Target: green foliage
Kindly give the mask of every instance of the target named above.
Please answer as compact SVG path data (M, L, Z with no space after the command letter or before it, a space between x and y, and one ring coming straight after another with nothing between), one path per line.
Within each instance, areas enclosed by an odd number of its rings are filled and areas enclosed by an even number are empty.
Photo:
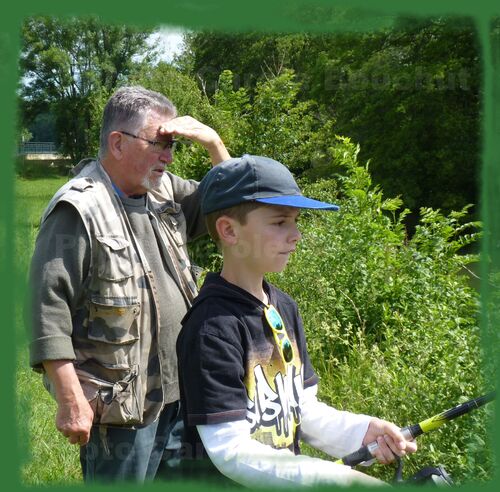
M304 150L313 128L314 121L312 111L313 105L312 101L301 102L296 99L300 86L295 80L293 71L287 70L280 75L257 84L252 110L250 142L248 144L249 153L273 156L277 159L288 164L292 169L300 171L309 166L308 155Z
M218 88L214 96L214 104L218 117L219 125L230 154L236 156L248 152L247 146L250 142L249 136L252 129L251 115L253 111L248 92L245 88L241 87L236 90L233 89L234 81L233 73L228 70L224 70L220 75Z
M20 141L23 142L27 142L32 139L33 135L27 128L22 128L20 131Z
M91 156L97 156L100 144L100 134L103 111L106 104L113 91L111 88L101 87L96 87L94 91L88 96L87 104L88 104L87 108L89 121L89 127L85 132L86 139L88 146L86 155Z
M203 107L203 120L215 128L221 136L232 156L238 156L246 153L269 156L287 164L294 172L312 177L332 172L330 166L326 171L325 160L334 134L332 121L326 122L317 118L314 101L298 101L300 86L292 70L286 70L282 74L257 84L252 104L250 104L250 95L245 88L234 89L234 77L230 71L225 71L220 75L219 84L212 104L194 85L189 88L190 92L198 95L191 98L186 108L190 112ZM176 158L176 163L173 168L180 175L201 179L208 167L208 163L205 152L195 146L183 146ZM157 90L161 87L151 76L151 86ZM170 69L179 78L187 78ZM200 152L204 157L200 162Z
M413 210L423 206L438 207L450 211L478 201L477 171L479 167L480 149L479 129L480 79L479 46L473 25L466 19L437 19L430 20L400 19L393 29L358 36L344 35L341 40L343 47L348 43L351 50L336 50L336 73L331 71L330 112L336 116L339 132L360 143L362 150L359 158L371 160L373 177L388 193L403 195L405 204Z
M36 115L29 125L29 129L32 134L32 140L39 142L55 142L58 146L58 137L55 132L55 119L53 114L48 112L43 112Z

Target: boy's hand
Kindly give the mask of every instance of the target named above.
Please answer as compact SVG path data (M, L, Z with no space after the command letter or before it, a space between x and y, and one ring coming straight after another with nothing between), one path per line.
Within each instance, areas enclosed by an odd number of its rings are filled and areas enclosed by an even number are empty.
M377 460L383 464L388 464L395 460L396 456L404 456L409 453L414 453L417 449L417 445L415 441L406 440L396 425L387 421L377 418L373 418L370 423L362 443L363 446L375 441L378 443L378 448L374 453Z

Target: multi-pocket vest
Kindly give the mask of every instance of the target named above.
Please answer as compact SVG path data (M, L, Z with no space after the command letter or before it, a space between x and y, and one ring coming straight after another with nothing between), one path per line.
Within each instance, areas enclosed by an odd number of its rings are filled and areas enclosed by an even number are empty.
M89 271L84 286L86 294L84 303L73 315L73 329L72 338L76 358L74 364L85 394L94 410L94 422L109 425L128 425L145 424L156 419L163 405L161 401L155 403L156 407L148 409L146 422L143 417L146 403L146 391L162 390L160 371L150 374L145 371L150 357L151 338L158 335L159 301L154 276L131 228L121 201L116 195L109 177L98 161L87 159L77 166L79 173L58 191L47 207L42 218L42 223L60 201L68 202L78 210L89 238L91 250ZM157 224L158 243L171 274L189 306L197 293L186 248L186 221L179 204L174 202L172 186L169 176L165 174L159 189L147 194L147 208Z

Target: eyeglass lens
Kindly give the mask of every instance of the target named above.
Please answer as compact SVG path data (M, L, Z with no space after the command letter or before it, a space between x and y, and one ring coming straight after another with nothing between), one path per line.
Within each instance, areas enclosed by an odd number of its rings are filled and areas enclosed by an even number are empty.
M293 357L293 352L291 344L289 340L285 339L282 343L282 349L284 358L287 363L291 362L291 361Z

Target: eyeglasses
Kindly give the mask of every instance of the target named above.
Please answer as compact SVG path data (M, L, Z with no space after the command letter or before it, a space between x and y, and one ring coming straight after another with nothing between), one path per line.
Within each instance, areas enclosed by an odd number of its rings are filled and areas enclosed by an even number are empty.
M142 140L147 142L153 147L153 151L160 153L167 149L171 149L172 151L176 148L177 140L171 138L167 140L150 140L130 133L125 131L118 131L121 133L136 139Z
M276 344L277 344L283 359L286 364L291 363L294 357L293 348L285 328L284 322L281 316L277 310L272 304L264 308L265 317L272 331Z

